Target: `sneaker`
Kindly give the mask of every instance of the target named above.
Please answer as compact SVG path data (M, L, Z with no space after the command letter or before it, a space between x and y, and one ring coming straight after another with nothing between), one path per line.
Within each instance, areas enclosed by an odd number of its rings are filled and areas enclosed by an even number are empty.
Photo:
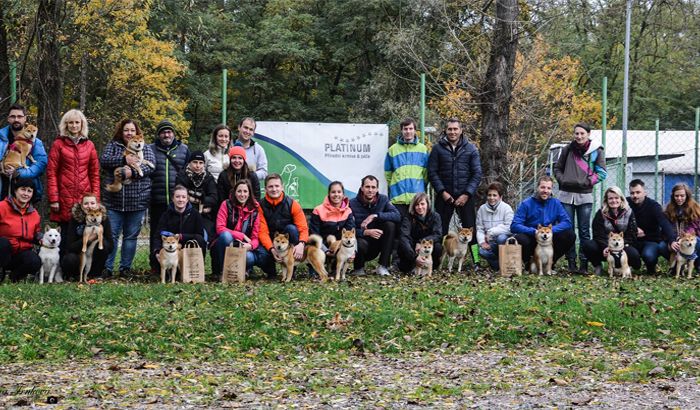
M365 276L366 274L364 268L359 268L355 269L349 273L347 274L350 276Z
M376 274L379 276L391 276L391 274L385 266L379 265L378 267L377 265Z

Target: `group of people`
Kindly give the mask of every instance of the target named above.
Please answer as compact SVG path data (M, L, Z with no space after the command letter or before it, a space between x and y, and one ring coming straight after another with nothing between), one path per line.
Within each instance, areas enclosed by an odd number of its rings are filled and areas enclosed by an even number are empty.
M571 271L586 269L589 261L598 272L607 251L607 232L624 232L630 264L638 269L642 259L652 273L659 257L677 249L676 236L686 230L700 234L700 210L686 185L674 190L673 199L664 213L658 203L646 197L643 181L632 181L629 202L615 186L606 190L604 203L593 219L593 239L589 230L593 186L605 178L605 159L602 146L592 142L588 125L576 124L573 141L563 150L554 172L560 187L559 199L552 197L553 179L546 175L539 180L535 195L513 210L504 200L504 186L496 182L486 187L486 202L476 210L475 197L482 178L479 150L464 134L459 119L447 120L444 134L430 150L416 138L416 122L410 117L401 122L401 133L389 148L384 165L389 195L379 194L379 179L373 175L363 177L356 197L348 198L342 181L331 182L326 199L312 211L308 222L300 203L286 194L280 174L268 173L266 152L254 139L256 123L250 116L239 121L236 139L223 123L213 130L207 151L192 151L178 139L174 125L165 119L157 125L155 142L147 145L137 122L129 118L119 122L100 156L89 137L87 120L80 110L68 110L60 121L59 133L48 154L39 138L34 137L26 167L3 166L0 175L0 267L12 272L11 280L19 280L38 271L41 262L33 249L41 236L41 220L34 206L44 195L41 176L46 173L50 221L59 224L63 238L61 265L64 277L77 277L87 213L103 213L104 247L95 250L89 277L110 277L121 238L120 275L129 275L146 210L150 213L150 267L160 272L157 256L163 235L179 234L181 243L196 240L204 251L211 250L213 278L220 277L227 246L245 247L247 270L257 266L270 278L276 275L275 262L281 259L271 240L276 232L288 234L295 259L301 259L310 234L340 238L343 231L355 231L357 242L352 275L365 275L366 262L378 258L375 274L390 275L392 254L398 255L397 268L408 274L422 261L416 256L421 239L433 240L432 264L438 267L442 249L440 244L454 217L460 226L475 228L473 242L493 269L498 269L498 246L514 235L522 246L524 261L530 258L536 245L534 233L538 225L553 225L555 260L566 253ZM26 109L17 103L10 108L7 127L0 129L0 157L11 147L26 126ZM581 246L581 264L576 266L574 220L576 215ZM427 194L428 183L435 189L434 207ZM117 181L122 180L121 189L105 189ZM142 146L140 154L131 147Z

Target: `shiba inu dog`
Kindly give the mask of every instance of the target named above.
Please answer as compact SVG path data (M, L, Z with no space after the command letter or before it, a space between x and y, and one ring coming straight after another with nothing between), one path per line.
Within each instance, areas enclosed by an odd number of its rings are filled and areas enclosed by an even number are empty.
M461 272L463 263L466 259L467 254L470 253L470 243L473 237L473 228L461 228L457 233L453 232L449 232L445 237L443 241L443 253L440 262L440 268L444 265L446 260L448 263L448 272L452 271L453 266L455 259L458 259L458 268L457 272Z
M179 242L180 237L179 233L174 235L169 236L161 235L162 243L162 247L157 256L161 270L161 283L166 283L166 271L170 270L171 278L171 283L175 283L178 269L179 269L181 258L181 246Z
M419 244L417 252L415 273L419 276L424 276L429 278L432 276L433 264L432 260L433 244L432 240L423 239Z
M631 269L629 265L627 255L624 249L624 237L623 233L610 232L608 240L608 250L609 250L607 258L609 277L613 277L614 273L620 273L623 279L632 277L631 273Z
M354 228L351 230L347 230L343 228L340 241L338 240L332 235L327 236L327 244L329 249L335 256L335 280L338 281L345 280L345 275L350 266L350 261L354 256L357 249L356 232Z
M328 273L325 268L325 253L321 248L323 239L317 235L310 235L309 240L304 250L304 254L301 261L295 261L292 247L289 241L289 234L285 233L283 234L275 232L273 242L273 246L282 260L278 262L282 268L282 282L291 282L293 275L294 267L300 263L305 261L312 266L319 275L322 282L328 281Z
M2 161L3 168L6 166L11 166L15 168L27 168L27 159L33 162L34 161L30 154L38 130L36 126L29 124L16 136L14 142L7 148L5 156Z
M125 157L130 154L136 155L139 159L137 166L133 170L143 178L143 172L140 165L144 164L154 169L155 169L155 165L151 162L144 159L143 151L146 144L143 135L137 134L128 141L126 148L123 154ZM133 180L124 178L124 167L120 167L114 170L114 182L105 186L105 189L110 192L118 192L123 188L123 184L129 184Z
M541 275L552 275L553 255L553 240L552 225L544 226L538 224L538 227L535 236L537 243L533 257L533 261L531 264L531 272Z
M47 282L52 283L58 278L57 282L63 281L60 277L60 256L59 258L61 238L60 228L51 228L47 225L41 243L41 247L39 254L42 263L39 274L40 283L43 284L44 282L45 275L48 274Z
M685 232L678 239L678 243L680 247L679 252L675 253L675 251L671 257L671 269L675 266L676 274L676 279L679 279L681 272L684 267L687 267L687 278L691 280L694 267L694 262L698 256L695 251L697 239L696 234Z
M82 282L86 281L92 264L94 249L96 245L100 250L104 249L104 245L103 237L104 229L102 225L105 210L102 206L100 209L92 210L88 210L85 214L85 226L82 238L82 246L80 260L80 276L79 281ZM90 239L93 235L97 235L95 239L91 240Z

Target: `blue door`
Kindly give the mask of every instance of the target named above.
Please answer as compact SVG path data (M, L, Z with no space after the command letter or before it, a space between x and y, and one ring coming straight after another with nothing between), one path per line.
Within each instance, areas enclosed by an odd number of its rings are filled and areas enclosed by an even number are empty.
M692 193L694 192L693 183L693 174L664 174L664 181L663 196L662 201L658 201L664 206L670 201L672 189L675 184L683 182L687 184L690 188Z

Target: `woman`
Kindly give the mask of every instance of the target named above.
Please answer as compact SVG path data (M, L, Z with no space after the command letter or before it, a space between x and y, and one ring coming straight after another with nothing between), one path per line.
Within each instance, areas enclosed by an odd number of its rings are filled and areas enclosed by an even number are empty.
M176 184L184 186L187 190L190 203L199 211L202 216L208 238L214 238L215 213L219 206L217 186L216 180L212 176L205 168L205 155L200 151L193 151L190 156L189 162L186 167L179 172L176 178Z
M255 251L259 245L260 216L258 203L251 194L252 190L250 183L246 178L236 182L230 196L221 205L217 213L216 232L219 236L212 248L212 270L214 278L220 277L222 271L225 252L226 248L236 241L246 249L246 269L250 270L255 262Z
M251 171L246 162L246 153L244 148L240 146L233 146L229 151L230 163L229 167L225 171L220 174L217 183L219 201L222 201L229 197L231 188L241 179L247 179L251 184L253 197L258 201L260 200L260 184L257 175Z
M482 205L477 212L476 221L476 235L479 246L479 255L486 259L492 269L499 270L498 249L498 245L505 243L510 234L510 226L513 219L514 213L511 206L501 200L504 193L504 188L502 184L496 182L489 185L487 189L487 202Z
M123 185L122 189L117 192L102 191L102 199L107 211L111 226L114 246L105 263L105 276L110 277L113 269L119 236L123 233L123 240L119 268L120 276L129 275L136 250L137 238L142 226L143 219L150 200L151 186L150 174L154 169L144 163L140 164L138 156L131 154L125 154L126 145L133 137L144 138L136 122L130 119L125 119L117 124L113 138L105 147L99 162L106 173L105 185L113 182L115 169L121 169L125 180L128 179L132 182ZM144 160L152 164L156 162L154 154L149 145L145 145L143 149ZM141 175L134 170L141 168Z
M203 219L199 212L192 205L189 201L187 188L181 185L176 185L173 190L172 199L165 212L160 218L157 227L158 234L155 239L154 250L156 257L162 248L162 239L161 235L180 234L179 243L184 246L188 241L193 240L197 241L205 257L207 244L204 238L204 228Z
M630 266L634 269L639 269L641 265L641 259L639 253L633 246L637 239L637 225L632 211L629 206L625 197L620 188L613 186L605 190L602 208L596 212L593 221L593 239L584 241L581 246L584 254L594 267L596 276L602 273L602 262L607 259L609 253L608 240L610 232L623 233L625 245L624 249Z
M412 200L409 207L408 215L402 219L401 224L398 247L399 265L399 270L404 273L409 273L415 268L418 248L422 240L433 240L433 245L432 260L434 269L439 268L439 262L442 252L441 240L442 236L442 224L440 215L432 210L426 193L418 193Z
M231 131L229 127L224 124L220 124L214 128L209 144L209 149L204 153L207 171L213 176L215 181L216 181L221 173L228 168L230 161L228 154L229 150L232 146L231 141Z
M339 181L332 181L328 187L328 194L324 201L313 210L309 226L310 233L320 235L325 240L329 235L333 235L337 240L341 239L342 229L351 230L355 228L355 219L349 204L349 199L345 196L343 183Z
M85 192L91 192L98 193L100 189L100 172L97 152L93 143L88 138L88 126L86 118L82 112L76 109L72 109L65 113L61 119L59 126L60 135L56 138L50 149L47 170L47 189L50 206L50 221L59 223L63 233L67 229L71 216L73 205L80 203L82 196ZM96 198L99 203L99 193Z
M61 231L63 237L61 248L65 250L65 254L61 260L61 269L66 277L79 277L80 263L80 259L83 241L83 233L85 226L85 216L90 211L99 210L103 217L101 224L103 231L103 249L99 249L97 245L93 248L92 264L88 273L87 277L95 277L103 273L106 260L112 251L114 244L112 234L111 225L105 207L99 203L96 194L88 192L83 195L81 201L72 207L72 216L67 229Z
M16 282L30 275L35 275L41 267L41 259L33 250L33 246L37 243L40 235L41 224L40 215L31 204L35 188L34 180L21 178L14 181L12 185L12 194L0 202L0 268L11 270L11 281ZM4 271L0 277L0 283L4 278Z
M668 218L671 222L674 228L675 238L669 238L670 243L669 247L677 253L680 249L678 242L678 238L682 233L689 232L694 234L700 237L700 204L693 199L690 187L684 183L678 183L672 188L671 199L668 204L665 213ZM700 249L700 238L696 243L696 255ZM700 267L700 258L695 259L695 268Z
M567 213L572 224L577 223L580 244L586 240L590 240L590 222L593 199L593 186L606 178L605 159L603 147L599 141L593 141L590 134L590 126L584 123L579 123L574 126L574 140L563 148L554 167L554 175L558 182L560 191L558 197ZM573 273L586 273L588 263L584 256L579 253L580 265L576 266L576 250L574 244L566 255L569 271Z

